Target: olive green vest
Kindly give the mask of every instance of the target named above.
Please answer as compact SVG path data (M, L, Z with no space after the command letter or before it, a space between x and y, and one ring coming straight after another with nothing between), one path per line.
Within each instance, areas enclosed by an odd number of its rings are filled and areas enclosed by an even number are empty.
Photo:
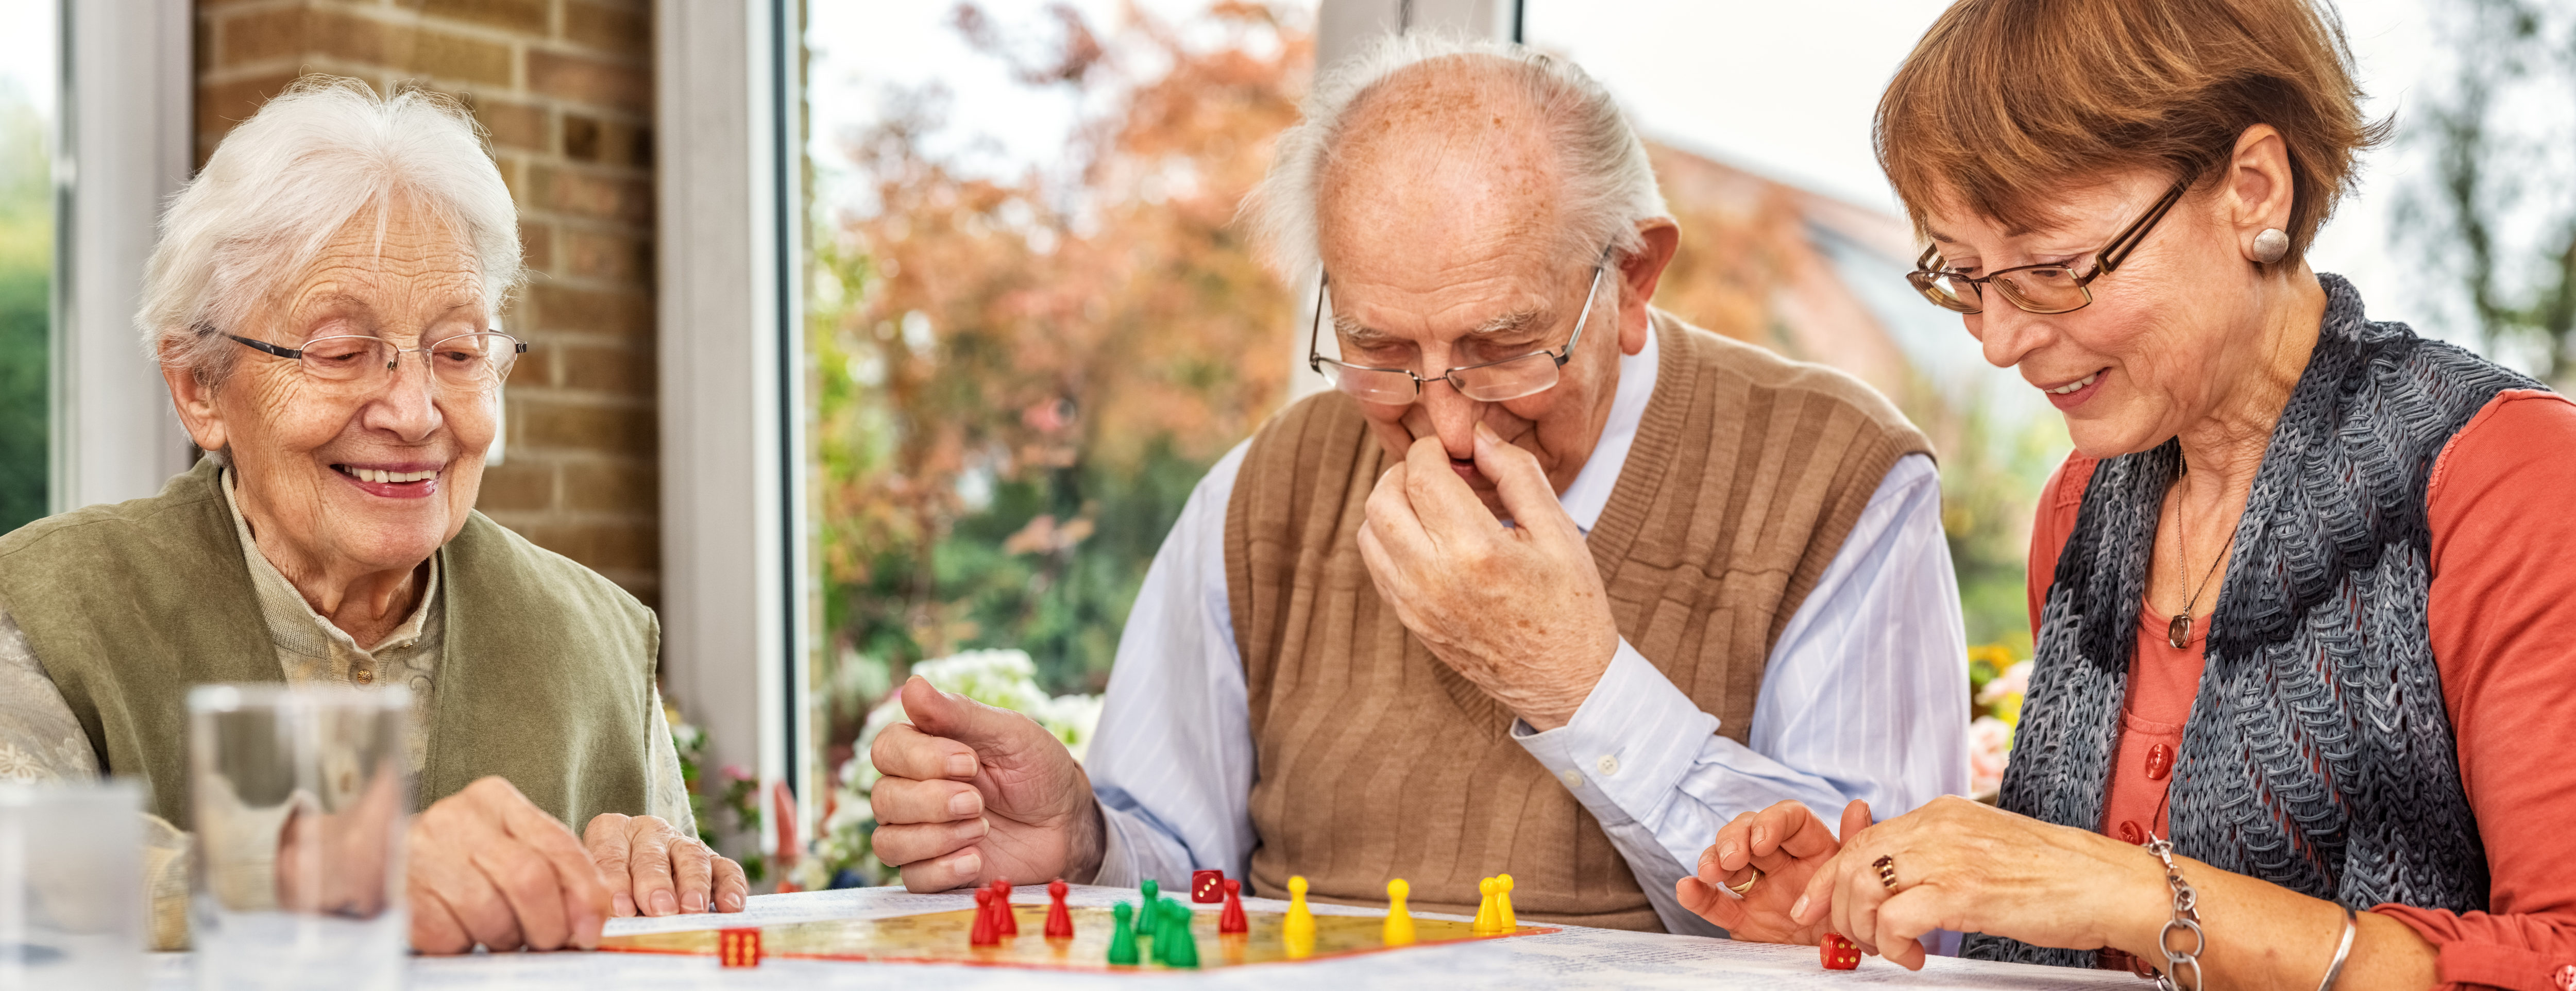
M1388 878L1408 878L1416 911L1475 912L1481 877L1509 872L1520 918L1614 928L1657 930L1662 925L1639 882L1591 814L1508 734L1513 715L1425 649L1382 600L1357 550L1358 525L1388 458L1355 404L1341 393L1323 393L1280 412L1254 436L1231 495L1224 538L1231 614L1244 671L1258 769L1248 805L1258 843L1250 862L1250 886L1275 897L1292 873L1309 878L1311 899L1348 904L1381 903ZM1745 741L1770 650L1898 458L1931 445L1888 401L1854 378L1695 329L1657 310L1660 355L1655 386L1611 496L1586 539L1622 635L1737 742Z
M222 682L280 682L284 677L211 459L172 480L158 496L53 515L0 537L0 601L81 724L104 773L141 779L152 792L149 809L181 829L190 828L185 697L192 685ZM599 812L646 813L649 710L659 633L653 613L605 578L476 514L443 549L444 645L426 714L428 747L414 806L421 809L485 776L498 775L577 831Z

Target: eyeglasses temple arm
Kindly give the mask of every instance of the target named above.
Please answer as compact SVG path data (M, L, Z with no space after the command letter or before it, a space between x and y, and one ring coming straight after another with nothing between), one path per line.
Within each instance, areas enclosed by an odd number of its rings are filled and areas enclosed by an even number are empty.
M1560 368L1568 361L1584 330L1584 326L1588 321L1589 310L1596 297L1600 281L1611 259L1612 249L1606 247L1601 260L1597 265L1584 305L1578 316L1578 322L1568 344L1556 354L1554 361Z
M292 360L300 360L303 354L300 349L285 348L254 339L231 334L224 334L227 338L262 352Z
M2153 207L2124 230L2097 256L2095 269L2085 277L2087 283L2100 274L2115 270L2144 238L2145 234L2173 208L2189 187L2190 179L2184 179L2176 183Z
M1319 271L1318 289L1316 295L1313 313L1310 324L1310 343L1309 366L1310 370L1320 374L1320 354L1319 349L1320 319L1324 304L1326 286L1328 282L1328 274Z

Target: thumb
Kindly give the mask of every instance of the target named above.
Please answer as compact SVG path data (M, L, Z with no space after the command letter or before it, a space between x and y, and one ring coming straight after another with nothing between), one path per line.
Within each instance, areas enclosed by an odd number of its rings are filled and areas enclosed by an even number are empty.
M1027 731L1035 726L1025 717L938 689L918 674L906 681L900 693L904 710L915 728L928 735L962 742L983 755L1006 754L1020 749Z
M1841 844L1848 845L1860 831L1867 829L1874 822L1869 808L1865 800L1854 800L1845 807L1841 817L1841 825L1838 833Z
M1479 472L1495 483L1498 496L1515 523L1523 527L1550 525L1570 534L1577 531L1558 500L1554 487L1529 451L1506 443L1484 423L1478 422L1474 429L1474 459Z

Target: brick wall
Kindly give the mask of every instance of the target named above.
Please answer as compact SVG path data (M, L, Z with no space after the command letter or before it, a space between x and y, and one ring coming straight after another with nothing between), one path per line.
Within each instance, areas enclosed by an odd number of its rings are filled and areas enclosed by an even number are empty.
M478 508L532 540L592 567L654 605L659 583L655 389L649 3L644 0L197 0L197 152L200 163L227 131L302 72L323 72L360 78L379 88L415 83L464 99L489 132L501 171L519 207L531 282L504 314L504 327L531 345L507 386L507 458L485 477Z

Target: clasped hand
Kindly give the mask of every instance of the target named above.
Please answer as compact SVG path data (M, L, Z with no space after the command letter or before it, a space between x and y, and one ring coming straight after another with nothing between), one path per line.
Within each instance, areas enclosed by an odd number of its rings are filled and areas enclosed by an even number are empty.
M1479 423L1475 428L1475 469L1493 482L1513 525L1498 519L1457 474L1440 440L1429 435L1414 440L1402 461L1384 472L1368 500L1357 543L1374 585L1405 627L1436 657L1542 732L1566 725L1608 666L1619 638L1604 587L1583 535L1557 501L1555 490L1533 456Z

